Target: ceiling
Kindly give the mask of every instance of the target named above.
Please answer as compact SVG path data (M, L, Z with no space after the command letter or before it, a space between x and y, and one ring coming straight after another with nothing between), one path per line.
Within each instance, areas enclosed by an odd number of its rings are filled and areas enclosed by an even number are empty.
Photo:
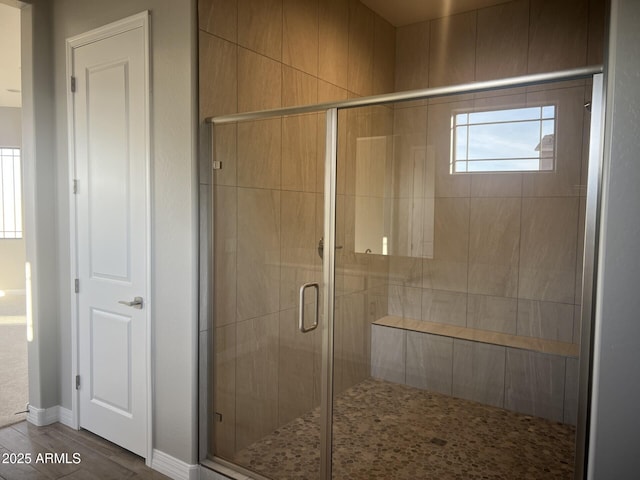
M0 3L0 106L9 107L21 107L21 96L20 92L21 86L20 53L20 9ZM17 90L18 92L10 91Z
M508 2L509 0L391 0L359 0L396 27L433 19L464 12Z

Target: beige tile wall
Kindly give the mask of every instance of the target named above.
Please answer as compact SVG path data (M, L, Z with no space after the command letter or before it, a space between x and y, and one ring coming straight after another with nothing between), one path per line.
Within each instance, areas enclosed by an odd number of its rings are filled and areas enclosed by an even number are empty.
M580 275L584 220L584 150L589 147L583 140L589 128L583 105L591 88L583 81L555 84L542 91L539 87L504 91L501 95L456 97L407 108L396 108L394 130L394 179L405 176L403 158L408 145L426 143L427 157L424 162L434 162L435 182L434 215L430 226L426 217L423 228L433 228L433 258L390 257L389 284L389 314L405 317L569 342L577 341L575 319L579 310L581 281ZM450 174L450 134L451 117L455 112L519 107L552 103L557 109L557 138L556 163L553 171L539 172L487 174ZM420 134L415 132L415 123L403 121L425 111L428 126ZM414 197L413 202L431 202L431 199Z
M338 250L335 364L336 393L370 374L371 322L398 307L419 318L432 319L432 312L443 312L450 323L565 340L570 335L576 341L580 246L584 203L576 186L584 182L583 130L564 132L569 139L559 173L542 181L530 175L450 176L448 168L448 128L446 120L452 108L481 107L550 100L568 106L566 117L588 119L574 102L588 97L588 86L581 84L552 91L517 91L511 96L458 97L414 104L415 110L387 107L350 113L340 125L337 239ZM489 8L396 29L355 0L199 0L200 118L260 109L315 103L394 91L509 76L602 62L603 9L601 0L520 0ZM213 175L215 280L214 291L217 396L213 401L223 420L216 427L217 454L229 456L319 402L320 334L302 335L295 328L296 285L319 279L320 262L315 245L322 234L324 137L324 117L316 114L216 127L214 150L224 167ZM355 140L358 136L391 135L399 148L425 147L425 160L435 167L434 259L354 254L355 194ZM462 343L455 351L457 369L467 361ZM548 214L559 229L537 230ZM491 228L494 219L507 234L499 237ZM442 386L467 395L464 385ZM398 169L398 181L416 181ZM554 285L554 269L562 278L560 289ZM499 252L487 247L499 243Z
M584 193L589 117L582 105L590 98L590 83L581 81L473 95L467 95L394 105L394 175L400 179L411 174L404 166L408 146L426 144L427 162L435 162L434 258L390 257L389 314L571 342L578 341L584 219ZM517 0L496 6L397 28L396 33L396 91L567 69L602 62L602 49L605 2L601 0ZM556 164L554 172L462 175L450 174L450 118L455 111L483 110L554 103L558 111ZM420 122L418 114L427 116L427 127L418 132L414 126Z
M510 2L469 12L396 28L396 87L398 91L485 80L535 73L546 72L602 63L605 10L605 0L515 0Z
M320 404L320 330L304 335L297 330L298 287L303 283L321 280L321 262L316 249L323 230L324 145L325 137L324 115L312 114L241 123L216 127L213 149L224 168L213 173L214 221L214 325L216 389L214 422L216 453L228 457L276 428ZM200 118L240 112L331 101L393 91L395 80L395 28L356 0L199 0ZM344 217L354 218L352 194L339 204L338 249L335 364L336 391L340 392L370 375L371 323L387 313L387 284L388 261L353 253L353 229ZM380 121L373 115L353 117L361 132L372 131ZM340 192L353 191L354 177L346 185L347 162L341 162ZM309 289L306 310L309 321L313 311ZM340 146L343 160L347 150L347 142ZM392 111L386 108L387 123L393 119ZM354 128L341 124L342 135Z

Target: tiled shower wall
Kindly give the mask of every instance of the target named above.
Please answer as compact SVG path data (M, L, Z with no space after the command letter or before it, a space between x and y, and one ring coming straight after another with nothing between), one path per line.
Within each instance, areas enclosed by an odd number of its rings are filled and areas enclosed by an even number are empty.
M463 95L395 106L394 115L394 173L399 188L396 203L412 205L414 214L405 216L407 222L422 227L423 237L412 240L433 241L432 258L390 257L388 312L393 315L579 344L582 257L589 115L582 105L590 99L590 83L580 81L473 95ZM396 29L396 90L432 87L571 68L602 62L604 1L553 1L518 1ZM404 376L398 382L434 390L530 414L576 424L578 359L436 337L429 343L423 334L378 328L376 341L383 342L380 352L395 352ZM554 172L450 175L451 115L457 112L521 107L553 103L557 107L556 163ZM408 160L406 151L425 151L422 166ZM415 194L416 185L422 181L421 196ZM429 179L424 172L434 172Z
M355 0L199 0L200 117L337 100L386 92L558 69L599 62L602 10L599 1L521 1L396 29ZM324 136L324 118L319 114L216 126L215 153L224 166L213 174L204 161L200 181L211 186L214 209L214 325L207 327L215 340L215 402L218 419L215 438L217 455L228 456L319 403L319 331L302 336L296 329L296 291L301 282L319 280L320 262L315 246L322 235ZM492 175L482 181L449 177L440 171L435 196L435 242L440 242L439 263L354 253L353 141L358 136L395 134L400 139L407 133L399 127L403 114L414 129L447 116L445 103L434 103L345 113L340 121L340 161L339 182L337 257L336 344L336 391L341 391L369 374L370 322L401 305L419 319L426 310L464 301L459 314L469 319L468 309L477 304L478 319L499 317L489 311L509 312L515 297L517 312L526 312L526 299L534 319L556 306L580 303L564 297L520 298L496 291L481 294L460 285L474 263L483 264L491 252L481 251L486 241L480 222L497 216L508 231L518 230L518 245L526 245L527 232L531 231L531 266L541 254L551 263L545 244L536 249L538 226L548 226L550 236L558 233L552 227L577 218L580 191L544 191L522 178L514 183ZM519 254L516 274L509 262L500 287L526 273ZM437 128L422 136L437 159ZM207 157L208 128L203 125L203 155ZM586 86L577 84L567 95L579 96ZM568 307L560 307L555 314L566 318ZM460 255L455 246L467 247L467 254ZM573 180L574 169L561 186ZM480 251L470 254L475 240ZM528 98L533 92L513 92ZM576 251L569 263L575 266ZM505 98L486 101L510 102ZM573 150L571 158L582 158Z
M220 126L215 128L215 153L223 167L212 174L205 166L200 177L211 178L213 203L214 259L214 325L209 326L215 343L215 441L217 455L229 456L319 404L320 330L302 335L297 329L297 288L304 282L321 281L321 263L316 246L323 233L323 173L325 130L324 115L314 114ZM330 101L394 91L395 28L355 0L199 0L200 97L200 121L209 116ZM357 255L345 246L344 207L339 221L338 296L336 300L336 352L335 371L338 390L344 389L369 375L370 322L386 314L388 260ZM204 126L202 138L211 138ZM203 155L209 154L203 141Z
M425 169L436 172L432 197L418 200L434 203L430 224L433 232L434 258L390 257L389 314L568 342L578 342L580 306L584 204L589 115L582 106L591 97L588 82L582 81L475 95L462 95L395 107L394 150L403 154L394 159L397 177L415 182L415 167L401 160L410 148L426 150ZM396 90L422 88L573 68L602 62L604 2L592 0L551 1L543 0L521 0L396 29ZM493 174L450 174L450 125L453 112L511 108L552 103L557 109L557 156L554 172Z

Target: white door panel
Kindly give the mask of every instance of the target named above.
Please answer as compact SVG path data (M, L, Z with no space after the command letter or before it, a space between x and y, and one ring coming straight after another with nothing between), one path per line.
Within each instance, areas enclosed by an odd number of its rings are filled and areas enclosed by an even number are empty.
M148 297L148 140L148 76L145 28L138 27L72 48L72 65L76 88L73 96L75 177L77 181L76 210L78 299L78 367L80 375L79 402L79 425L142 456L147 456L147 372L148 307L144 304L140 309L120 303Z

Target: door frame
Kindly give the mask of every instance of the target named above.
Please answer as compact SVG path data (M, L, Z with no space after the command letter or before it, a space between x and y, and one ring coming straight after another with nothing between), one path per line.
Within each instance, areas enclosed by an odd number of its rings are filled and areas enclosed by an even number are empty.
M70 389L72 394L72 427L80 430L80 406L79 391L76 387L75 379L79 372L79 319L78 296L75 292L75 280L78 276L78 225L76 201L74 190L74 181L76 177L74 95L71 89L71 79L74 69L74 49L138 28L143 28L145 66L145 102L146 106L144 139L146 151L145 165L146 175L145 186L146 190L145 201L146 225L146 290L143 294L145 299L146 347L146 373L145 377L147 405L146 432L146 465L151 466L153 447L153 390L152 377L153 367L151 351L152 342L151 319L153 302L151 296L152 289L151 266L151 211L151 105L150 46L150 11L145 11L66 39L66 67L67 95L68 165L69 170L68 177L70 233L70 266L71 278L69 278L71 297L71 340L72 352Z

